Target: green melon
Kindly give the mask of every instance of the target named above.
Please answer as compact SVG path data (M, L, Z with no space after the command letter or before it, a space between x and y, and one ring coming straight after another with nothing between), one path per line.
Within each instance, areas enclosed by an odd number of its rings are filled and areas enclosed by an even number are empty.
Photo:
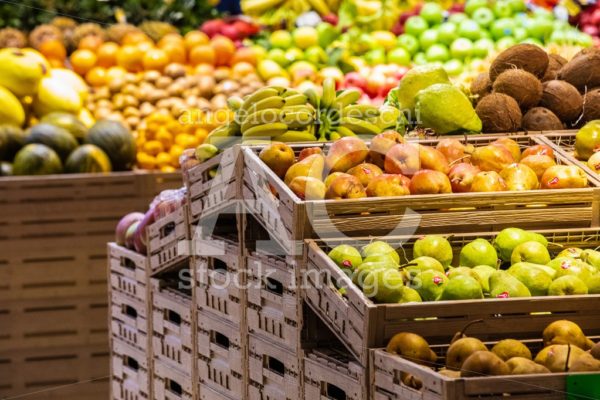
M24 147L16 154L13 165L13 175L40 175L57 174L62 172L62 166L61 161L57 153L49 147L42 144L29 144Z
M96 146L91 144L85 144L73 151L68 158L65 164L65 171L69 173L107 173L111 171L111 163L109 158L106 153Z
M12 125L2 124L0 127L0 161L12 161L15 155L24 145L26 136L23 130L19 127Z
M89 130L86 137L86 142L97 146L105 152L110 159L112 166L115 171L129 170L134 166L136 158L136 148L134 139L130 131L120 122L108 120L102 120L95 123Z
M41 123L30 128L27 138L27 143L36 143L45 145L53 149L64 162L69 155L78 145L76 139L65 129L46 123Z
M84 142L87 131L86 126L74 115L69 113L63 112L53 112L46 115L42 118L40 122L50 124L64 129L71 133L80 144Z

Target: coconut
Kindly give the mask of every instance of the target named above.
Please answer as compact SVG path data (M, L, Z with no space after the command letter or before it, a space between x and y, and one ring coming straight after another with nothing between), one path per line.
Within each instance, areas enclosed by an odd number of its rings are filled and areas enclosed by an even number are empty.
M561 121L553 112L546 108L542 107L534 107L527 112L523 117L522 124L524 130L529 131L541 131L560 130L564 128L564 127Z
M489 73L481 73L472 81L470 89L471 94L475 97L474 101L476 103L482 99L485 96L491 93L492 89L492 83L489 78Z
M502 93L510 96L514 98L522 109L526 110L537 105L541 99L543 90L541 82L532 74L526 71L517 69L511 69L501 73L493 83L493 92Z
M522 116L521 111L516 101L510 96L500 93L493 93L480 100L476 107L476 112L482 122L483 132L493 133L498 132L513 132L519 130L521 126Z
M545 73L549 63L549 58L545 51L536 45L528 44L520 44L511 47L500 53L492 63L490 67L490 78L492 82L504 71L508 69L522 69L531 73L540 79Z
M593 120L600 119L600 88L597 88L590 91L585 95L583 103L583 115L582 122L585 123Z
M560 55L556 54L549 54L549 63L545 73L542 79L543 82L556 79L560 70L568 61Z
M581 115L583 106L583 98L575 87L568 82L557 80L551 80L543 84L543 93L540 105L551 110L562 122L571 122L575 120Z
M566 81L576 87L580 92L584 92L585 90L600 86L600 49L585 49L576 54L574 58L562 67L559 73L559 79Z

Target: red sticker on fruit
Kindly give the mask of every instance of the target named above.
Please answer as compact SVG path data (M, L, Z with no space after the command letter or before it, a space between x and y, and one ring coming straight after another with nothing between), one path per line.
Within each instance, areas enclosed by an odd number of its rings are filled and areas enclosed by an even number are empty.
M497 298L508 298L510 297L509 293L505 291L506 292L503 292L497 295Z
M443 279L441 277L437 276L436 275L433 279L433 283L436 285L440 285L443 281Z
M343 260L342 264L346 267L351 268L352 266L352 265L351 261L347 260Z
M600 170L600 163L596 164L595 163L594 168L597 172L598 171Z
M371 172L372 171L368 168L364 167L362 168L365 174L370 174Z
M550 186L551 185L554 185L558 183L559 182L559 178L558 177L554 177L553 179L549 181Z
M563 261L561 264L561 269L565 269L564 270L572 268L571 267L571 263L567 261Z

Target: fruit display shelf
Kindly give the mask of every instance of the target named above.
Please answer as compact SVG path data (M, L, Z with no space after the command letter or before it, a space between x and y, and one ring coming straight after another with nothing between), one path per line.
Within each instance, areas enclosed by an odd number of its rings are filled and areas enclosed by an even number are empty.
M247 207L281 245L287 254L300 254L302 240L313 237L334 237L344 233L354 236L389 232L414 233L493 231L512 225L516 220L532 229L556 228L568 226L574 229L599 225L597 209L600 205L600 183L595 174L588 176L589 187L578 189L544 190L438 194L337 200L322 200L302 201L257 155L263 147L259 146L243 147L244 166L242 182L242 196ZM546 143L540 135L517 135L509 137L523 147ZM495 135L465 136L465 144L486 145L499 138ZM291 145L297 156L306 147L320 147L326 151L331 144L318 144ZM554 152L558 163L570 165L575 161L560 150ZM440 139L428 139L417 142L436 146Z
M546 325L558 315L577 323L584 322L589 329L600 329L600 311L597 306L600 295L557 296L429 302L405 304L377 304L370 300L326 254L329 250L339 244L364 245L372 242L372 237L347 239L307 240L304 300L365 366L368 361L368 349L382 346L399 330L425 335L431 343L443 343L449 332L457 332L469 321L483 319L483 323L472 326L470 333L486 340L493 340L499 335L524 335ZM595 248L600 245L600 228L538 231L554 245L568 247ZM465 244L476 238L492 239L496 233L480 232L467 234L455 233L446 235L456 256ZM385 238L394 248L403 248L410 260L413 244L420 236L399 236ZM343 296L339 288L345 289Z

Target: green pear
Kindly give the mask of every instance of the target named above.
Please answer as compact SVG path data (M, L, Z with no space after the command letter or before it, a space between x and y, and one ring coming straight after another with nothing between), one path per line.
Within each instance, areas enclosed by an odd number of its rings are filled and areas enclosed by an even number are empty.
M384 254L392 256L397 264L401 262L398 254L388 243L381 241L375 241L361 248L361 255L365 258L375 255L380 255Z
M383 268L385 269L376 269L368 273L363 282L363 292L369 297L374 299L380 303L398 303L402 297L404 287L403 276L398 270Z
M566 275L555 279L548 288L548 295L551 296L579 295L588 294L588 289L584 281L574 275Z
M600 271L600 251L589 249L587 249L582 251L581 255L581 259L585 262L593 266Z
M438 235L427 235L415 241L413 248L413 257L417 258L423 256L431 257L437 259L442 264L444 268L448 268L452 262L453 258L453 253L451 245L447 239Z
M579 248L570 247L561 251L556 257L566 257L579 259L582 256L583 250Z
M522 262L513 265L506 271L515 277L525 285L533 296L543 296L547 295L548 289L552 282L552 276L547 273L544 269L540 268L535 264Z
M513 357L522 357L531 360L532 356L531 352L528 347L521 342L517 340L513 339L505 339L492 346L494 347L490 350L506 362Z
M505 271L495 271L490 277L490 297L499 298L528 297L532 296L529 290L525 285L512 275Z
M600 294L600 273L596 273L589 278L585 281L586 285L588 288L588 294Z
M511 256L511 264L522 262L526 262L545 265L551 261L550 255L546 247L540 243L535 241L528 241L523 243L522 243L515 247Z
M500 257L503 261L507 262L511 260L512 253L515 247L522 243L529 241L535 241L540 243L547 247L548 243L546 238L540 234L529 232L519 228L506 228L497 235L494 241L494 245L497 250Z
M466 275L471 277L475 279L479 282L479 284L483 286L483 280L476 271L475 272L472 268L466 267L458 267L454 268L450 268L446 273L449 279L453 279L455 277L462 275Z
M489 293L490 289L489 283L489 279L492 274L498 270L493 267L486 265L480 265L472 268L472 269L480 278L480 280L484 293Z
M439 271L443 273L446 271L443 266L437 259L427 256L420 256L410 261L407 265L408 265L406 269L412 273L414 271L415 274L423 271L431 269Z
M468 275L458 275L448 281L441 295L440 300L455 300L478 299L482 299L483 295L482 288L478 280Z
M581 260L564 257L556 258L546 265L552 268L556 271L555 279L563 276L570 275L578 276L581 280L586 281L594 274L596 273L596 269L592 266L586 263Z
M411 285L419 294L424 301L435 301L440 297L445 287L449 280L445 274L439 271L433 270L428 270L420 272L411 282Z
M384 262L395 265L395 266L399 267L399 266L391 252L387 254L380 254L372 255L367 257L362 260L363 263L368 262Z
M362 289L365 280L369 273L376 270L381 269L396 269L395 264L386 262L364 262L361 264L350 273L352 273L351 277L354 284L355 284Z
M498 264L498 256L495 248L487 240L479 238L472 241L464 246L461 250L459 258L459 262L460 266L470 267L474 267L478 265L488 265L496 268Z
M402 303L422 302L422 300L418 292L414 289L410 287L405 287L403 290L402 296L398 303Z
M328 255L340 268L345 269L352 270L359 266L363 261L359 251L355 248L349 245L342 244L344 245L339 245L332 249L328 254Z

